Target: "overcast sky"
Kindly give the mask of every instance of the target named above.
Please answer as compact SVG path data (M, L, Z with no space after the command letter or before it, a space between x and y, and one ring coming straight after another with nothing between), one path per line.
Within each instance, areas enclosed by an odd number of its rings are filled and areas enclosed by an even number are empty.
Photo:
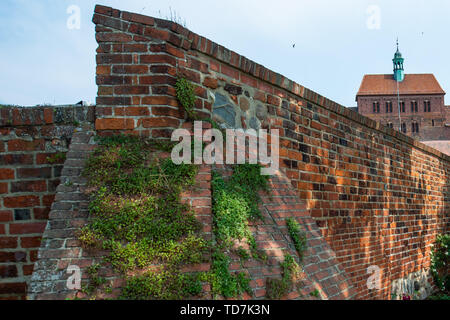
M400 42L400 50L405 55L405 73L434 73L444 90L450 91L449 37L450 25L450 1L446 0L299 0L295 1L237 0L208 1L184 0L96 0L0 0L0 103L21 105L52 104L70 104L83 100L95 102L96 91L95 76L95 56L96 44L92 17L95 3L102 4L125 10L163 18L170 17L170 10L176 12L190 30L208 38L345 106L356 106L355 96L364 74L392 73L392 60L395 50L395 40L398 35ZM72 4L80 7L81 28L69 29L66 23L73 13L66 12Z

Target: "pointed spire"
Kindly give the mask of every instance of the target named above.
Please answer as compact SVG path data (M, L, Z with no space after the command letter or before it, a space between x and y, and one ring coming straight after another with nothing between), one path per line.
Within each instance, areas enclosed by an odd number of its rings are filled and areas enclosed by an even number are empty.
M397 50L394 56L393 62L394 64L394 79L399 82L403 81L404 77L404 68L403 66L404 60L399 50L399 45L398 36L397 39L396 43L397 47Z

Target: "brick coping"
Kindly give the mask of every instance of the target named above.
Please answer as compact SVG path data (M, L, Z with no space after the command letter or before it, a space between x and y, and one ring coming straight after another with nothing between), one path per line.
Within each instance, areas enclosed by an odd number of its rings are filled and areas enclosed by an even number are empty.
M97 5L95 11L93 22L96 23L96 16L103 15L131 22L159 28L166 29L173 32L163 39L175 46L181 48L194 50L214 58L258 79L285 90L290 93L295 95L335 113L352 120L372 129L393 137L414 147L450 162L450 156L409 137L400 132L384 126L379 123L325 97L243 56L191 31L175 22L120 10L105 6ZM137 34L142 37L152 38L151 36L130 30L124 30L130 33ZM121 24L107 26L114 29L124 31L120 29Z

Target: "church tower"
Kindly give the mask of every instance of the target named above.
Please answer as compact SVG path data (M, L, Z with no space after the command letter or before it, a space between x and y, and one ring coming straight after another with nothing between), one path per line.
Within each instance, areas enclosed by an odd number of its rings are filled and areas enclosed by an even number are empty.
M397 41L397 50L394 56L393 62L394 66L394 79L398 82L402 82L404 79L404 68L403 64L404 60L402 57L402 55L399 50L398 42L398 38Z

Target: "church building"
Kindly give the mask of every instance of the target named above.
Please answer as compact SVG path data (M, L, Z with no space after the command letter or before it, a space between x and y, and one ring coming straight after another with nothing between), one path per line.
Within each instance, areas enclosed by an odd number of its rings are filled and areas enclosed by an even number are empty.
M387 74L365 75L362 81L356 97L358 112L387 126L423 142L436 141L441 142L429 144L433 146L442 145L450 152L450 107L445 105L444 98L446 94L433 74L404 74L404 59L399 50L397 41L397 48L393 60L393 74Z

